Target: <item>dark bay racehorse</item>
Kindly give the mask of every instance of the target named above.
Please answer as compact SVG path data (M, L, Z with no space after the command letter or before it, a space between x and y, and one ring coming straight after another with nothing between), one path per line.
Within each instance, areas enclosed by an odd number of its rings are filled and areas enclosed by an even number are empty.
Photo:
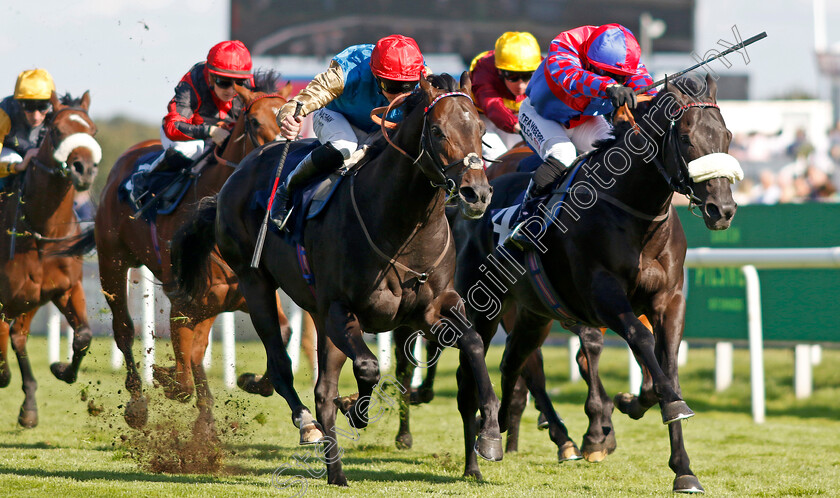
M80 99L75 100L66 95L61 102L53 92L51 99L53 113L46 124L48 132L33 161L0 198L0 217L4 231L0 236L0 387L8 386L11 376L7 356L7 347L10 331L12 343L20 367L25 397L18 420L23 427L36 427L38 420L35 392L38 384L33 376L26 347L32 319L39 308L50 301L54 303L74 330L72 363L54 363L49 367L56 377L68 383L75 382L81 361L89 346L92 336L89 328L82 285L82 261L80 257L57 256L49 254L60 243L78 234L80 229L73 207L74 193L90 189L101 157L101 148L95 140L96 127L88 115L90 96L86 91Z
M468 305L468 318L487 341L493 335L502 312L516 303L518 317L508 339L502 363L502 406L499 420L504 430L512 392L526 360L545 340L545 324L555 318L580 336L588 367L597 369L599 327L608 326L626 340L651 380L645 382L640 396L618 395L615 402L621 411L639 419L650 406L660 403L663 423L668 424L671 446L670 466L675 473L674 490L680 492L702 492L702 487L689 466L680 420L694 415L681 398L677 368L677 353L684 326L683 266L686 247L684 232L670 202L674 191L688 195L699 206L708 229L727 229L736 210L729 184L740 176L740 168L727 152L731 136L715 103L716 86L711 78L684 77L674 82L635 113L635 125L617 125L613 139L601 143L575 178L563 208L550 207L555 216L547 223L535 218L528 224L538 248L533 254L510 253L493 245L488 223L458 220L455 230L459 233L457 287L467 297L477 285L492 288L503 305L500 314L489 316ZM496 193L491 208L509 206L527 184L528 175L506 175L493 183ZM464 418L466 445L473 444L475 399L470 383L459 386L459 408ZM603 387L591 386L585 412L605 412ZM591 419L586 438L606 448L611 441ZM533 285L524 274L534 268L532 255L542 255L539 285ZM479 268L492 253L505 271L491 265L488 273ZM467 459L465 473L480 475L474 456ZM636 317L643 313L651 319L653 335ZM562 313L550 310L543 302L561 303Z
M257 146L277 138L279 130L274 117L292 89L289 84L278 94L280 86L279 74L272 72L259 72L255 75L256 91L236 85L237 92L245 105L232 130L224 150L210 157L209 163L199 172L181 204L170 214L157 216L153 224L134 214L132 207L120 199L119 188L128 175L132 174L136 160L151 151L161 150L160 141L148 141L135 145L117 159L103 191L93 230L85 234L72 250L81 253L91 250L95 244L98 256L101 285L113 315L114 338L126 361L126 386L130 395L125 411L126 423L135 428L144 426L147 420L147 399L142 392L142 381L136 366L132 350L135 328L128 309L127 274L129 268L146 266L164 286L165 291L172 290L171 251L169 243L175 233L192 215L199 199L216 193L235 169L236 163ZM161 384L167 397L184 401L189 400L195 389L200 423L211 424L213 399L207 383L202 361L208 343L209 331L218 314L238 310L247 311L246 303L239 292L237 278L214 249L212 256L200 261L208 266L208 280L203 293L188 300L178 299L168 292L170 300L171 338L176 366L169 368L155 367L155 380ZM288 337L288 322L277 299L276 304L279 323Z
M280 338L273 296L278 285L313 316L318 332L319 375L315 391L317 418L326 433L324 454L330 484L346 485L335 434L337 384L341 366L349 356L359 388L359 400L368 400L379 380L378 361L363 342L362 331L377 333L407 326L449 346L458 345L464 366L477 380L474 394L481 403L482 424L476 445L467 449L493 461L503 457L497 418L498 403L483 361L483 347L477 333L463 324L457 310L461 297L453 289L455 251L444 209L447 193L457 193L462 215L480 217L491 199L480 156L482 126L469 96L470 82L465 72L459 86L449 75L431 76L432 83L424 79L404 103L405 117L394 136L392 148L380 140L338 188L325 214L308 221L303 247L315 280L311 288L298 270L300 251L270 233L259 269L249 268L263 213L249 208L253 192L270 184L282 147L267 146L249 155L220 192L216 201L205 205L191 230L178 235L174 244L184 254L175 258L176 275L187 293L193 291L200 269L191 263L217 242L225 260L236 272L250 308L252 320L267 350L269 374L277 391L287 400L298 428L312 417L293 389L290 361ZM366 402L350 405L347 415L353 427L362 428L368 423Z

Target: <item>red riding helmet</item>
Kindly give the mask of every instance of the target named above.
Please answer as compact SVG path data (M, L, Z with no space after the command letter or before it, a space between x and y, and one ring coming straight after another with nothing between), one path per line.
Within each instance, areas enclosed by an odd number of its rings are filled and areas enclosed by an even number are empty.
M207 69L209 73L219 76L235 79L241 79L250 78L252 74L252 64L251 55L249 51L241 41L235 40L231 41L223 41L213 46L210 50L207 57Z
M606 24L593 31L583 46L583 52L586 58L591 65L608 73L629 76L635 74L638 66L641 49L636 39L628 29L618 24Z
M413 38L394 34L381 39L377 42L372 52L370 66L372 73L379 78L395 81L419 81L424 73L424 59L416 42Z

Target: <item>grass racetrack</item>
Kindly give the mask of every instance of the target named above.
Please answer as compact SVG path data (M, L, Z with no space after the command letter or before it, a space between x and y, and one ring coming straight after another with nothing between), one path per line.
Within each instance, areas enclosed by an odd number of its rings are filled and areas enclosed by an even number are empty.
M210 474L174 474L153 472L154 463L189 436L191 420L198 414L191 401L185 404L165 399L160 389L148 389L150 414L147 434L127 427L122 416L122 406L127 400L123 371L110 370L110 339L96 338L74 386L57 381L48 370L45 338L32 337L28 347L38 384L39 425L34 430L17 427L17 416L22 399L19 370L11 352L12 382L0 395L0 496L292 496L303 491L308 496L404 496L425 494L492 497L537 496L670 496L674 475L668 467L669 450L667 432L655 406L642 420L634 421L616 411L613 416L618 442L618 450L598 465L580 461L557 464L555 445L535 426L538 413L531 402L523 417L519 453L508 454L498 463L480 461L484 482L463 479L463 439L455 398L457 353L446 351L439 369L436 397L430 404L412 408L413 450L396 450L394 444L399 415L393 407L354 440L339 436L349 488L328 487L325 479L308 478L282 490L272 487L272 472L282 466L305 471L305 459L316 473L323 468L314 451L297 445L298 434L285 403L278 395L265 398L223 388L219 343L209 376L215 397L217 426L220 431L220 470ZM710 496L835 496L840 494L840 350L824 350L822 363L814 368L814 395L798 401L793 396L793 351L774 349L765 351L767 423L755 425L750 414L749 361L747 350L735 350L735 379L732 387L721 393L714 392L714 349L692 348L681 374L682 395L697 415L683 424L687 449L694 471ZM583 409L585 383L569 383L567 349L555 346L544 351L549 391L575 442L580 445L587 422ZM608 347L602 356L602 379L609 394L627 390L627 350ZM260 343L237 343L237 372L264 372L265 361ZM306 404L315 412L309 370L305 359L295 382ZM491 376L498 387L501 348L493 347L488 356ZM356 391L350 366L345 364L340 392L347 395ZM171 346L158 340L158 363L168 366ZM342 417L340 427L349 427Z

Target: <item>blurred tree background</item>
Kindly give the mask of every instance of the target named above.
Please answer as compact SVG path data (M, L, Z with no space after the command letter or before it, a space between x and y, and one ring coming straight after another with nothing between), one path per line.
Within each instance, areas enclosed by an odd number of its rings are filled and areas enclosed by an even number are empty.
M116 116L105 120L99 119L95 120L98 130L96 138L102 148L102 159L91 193L94 204L98 205L101 192L105 185L111 169L115 161L126 149L139 142L151 139L159 139L159 127L136 121L126 116Z

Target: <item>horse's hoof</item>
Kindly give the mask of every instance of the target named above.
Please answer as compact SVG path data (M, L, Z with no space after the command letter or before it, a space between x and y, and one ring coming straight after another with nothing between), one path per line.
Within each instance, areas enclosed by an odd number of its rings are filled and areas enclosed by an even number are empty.
M68 363L55 362L50 365L50 369L54 376L58 379L70 384L74 383L76 380L76 374Z
M583 458L588 462L593 463L598 463L602 461L606 458L609 453L607 449L602 448L597 450L584 447L582 454Z
M486 460L491 461L502 461L504 453L501 438L495 438L479 435L475 444L474 448L477 455Z
M413 445L413 436L409 433L401 433L396 436L395 442L396 448L402 450L411 449Z
M316 421L314 420L309 423L304 425L299 429L300 435L299 445L303 445L320 444L323 440L324 436L323 427Z
M676 421L689 418L695 415L693 411L688 406L683 400L668 402L661 409L661 413L663 424L670 424Z
M184 403L191 399L193 392L192 388L186 389L175 379L175 367L161 367L157 365L153 365L153 378L160 386L164 391L165 396L169 399L178 401Z
M8 386L10 383L12 376L10 370L5 370L7 371L0 371L0 388L4 388Z
M568 461L580 460L582 458L582 454L574 442L570 440L565 443L559 447L557 455L558 457L558 462L561 463Z
M420 388L418 389L412 388L410 394L410 405L416 405L423 404L431 402L434 398L434 391L431 389Z
M540 413L539 418L538 416L537 426L538 430L547 430L549 427L549 423L546 417L543 413Z
M21 407L19 414L18 421L19 425L25 428L35 428L38 424L38 414L37 410L27 410Z
M473 478L478 481L482 481L483 477L479 469L475 468L477 469L473 469L465 470L463 477L467 478Z
M642 407L638 400L638 397L630 393L617 393L614 398L614 405L623 413L635 420L641 419L647 409Z
M328 484L339 486L347 487L348 485L347 479L345 475L343 473L337 476L328 478Z
M238 376L237 383L238 387L246 392L253 394L258 394L264 397L269 397L274 393L274 389L270 382L261 375L259 376L252 373L246 373Z
M702 493L706 492L695 475L682 475L675 478L673 486L673 491L679 493Z
M357 402L360 394L356 393L352 395L341 397L341 396L334 398L334 403L341 412L342 414L346 416L351 426L356 429L362 429L368 427L367 408L367 404L365 407L365 413L358 413L356 402Z
M147 423L148 411L147 409L148 401L146 397L142 396L138 398L131 399L126 405L124 417L128 425L135 429L143 428Z

